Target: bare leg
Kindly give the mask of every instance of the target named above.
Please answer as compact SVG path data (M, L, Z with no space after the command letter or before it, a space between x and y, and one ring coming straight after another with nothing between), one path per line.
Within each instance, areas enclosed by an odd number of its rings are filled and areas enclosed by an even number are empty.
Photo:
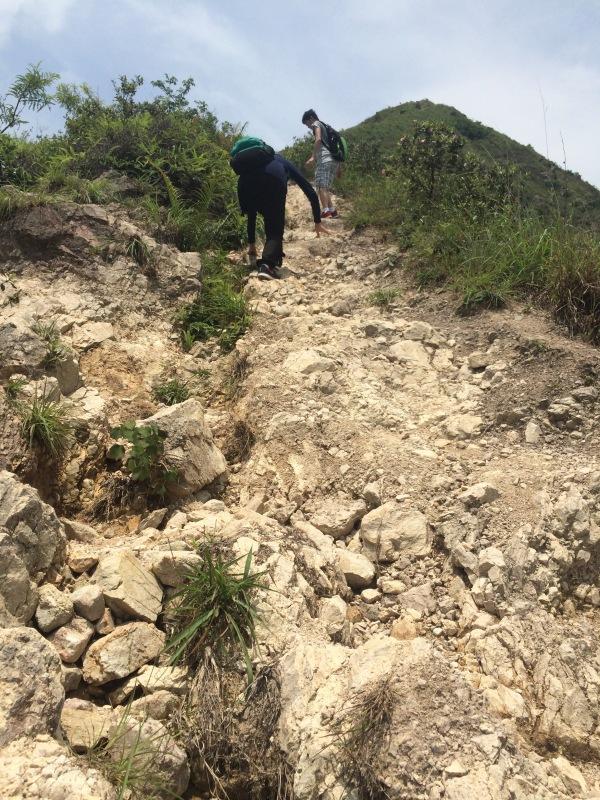
M328 189L323 188L319 188L318 191L322 209L331 207L331 195Z

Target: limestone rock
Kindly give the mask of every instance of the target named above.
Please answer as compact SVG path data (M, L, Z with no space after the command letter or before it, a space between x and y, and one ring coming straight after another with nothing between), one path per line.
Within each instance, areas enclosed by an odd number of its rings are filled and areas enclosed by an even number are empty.
M199 554L193 551L185 550L170 550L152 554L151 567L153 573L164 586L175 587L182 586L185 582L187 577L194 568L198 568L202 564L202 559Z
M539 424L533 420L530 420L527 424L525 428L525 441L529 444L538 444L542 437L542 430Z
M109 756L116 761L122 760L123 756L134 751L133 760L133 768L138 772L151 771L154 779L164 783L165 794L181 796L187 788L190 776L189 766L186 754L164 726L158 720L148 719L141 723L135 718L125 717L114 723L108 735L118 731L117 741Z
M46 344L43 340L22 322L9 321L0 324L0 378L7 379L16 372L30 377L38 377L42 372L47 349Z
M107 738L109 730L113 721L114 712L111 706L100 706L88 701L74 698L66 699L62 709L60 721L61 727L66 739L75 752L85 752L93 747L103 738Z
M348 584L352 589L361 590L370 586L375 576L375 570L373 565L370 560L360 553L356 553L345 549L340 551L338 558L338 564L345 577Z
M471 486L459 495L459 499L468 507L479 507L492 502L501 495L497 488L490 484L485 482L481 482Z
M331 498L317 503L313 506L314 510L309 510L308 515L310 523L323 533L336 539L343 538L353 530L355 523L366 514L367 508L364 500L346 501L340 501L335 498Z
M160 691L165 691L178 695L183 695L187 692L189 676L186 668L174 666L159 666L149 664L141 667L139 671L128 679L110 694L110 701L116 704L120 704L139 686L145 694L149 694Z
M76 616L66 625L52 632L48 637L48 639L56 649L62 661L68 664L75 663L81 656L94 633L94 626L86 620L81 617Z
M9 800L116 800L116 790L100 772L91 768L83 761L72 755L54 739L47 735L38 735L35 739L27 738L18 739L0 751L0 796Z
M420 320L416 320L409 323L402 333L403 337L407 340L418 341L422 341L429 340L433 336L434 330L430 324Z
M452 439L463 440L472 438L478 435L484 420L480 417L472 414L459 414L448 417L444 422L442 428L445 434Z
M411 366L423 368L429 367L430 363L430 357L424 346L419 341L403 340L391 346L389 350L389 355L392 360Z
M65 532L52 508L41 501L36 490L22 483L11 472L1 471L0 476L0 593L3 597L7 611L22 622L28 622L33 616L37 603L37 584L41 583L52 569L59 570L64 561L66 541Z
M160 690L151 694L144 696L133 701L130 706L130 712L134 717L143 719L150 718L156 720L168 720L175 712L181 704L181 698L171 692L164 690Z
M393 561L401 555L412 556L423 556L428 554L431 548L431 536L426 517L418 511L404 509L391 500L378 508L370 512L363 518L360 532L364 554L374 562L379 560L385 562Z
M415 623L411 619L401 617L395 620L392 624L390 632L390 636L401 641L405 641L413 639L418 635Z
M86 653L83 664L83 676L85 681L93 685L101 685L110 681L126 677L159 655L163 649L166 636L152 624L141 622L135 622L117 627L113 632L93 643Z
M78 615L90 621L94 622L100 619L104 613L105 605L102 589L97 584L87 584L76 588L71 597L74 607Z
M363 488L362 497L370 508L374 508L380 506L382 501L381 494L381 488L378 482L373 482L369 483Z
M0 631L0 747L21 736L33 736L39 733L54 733L57 728L64 695L61 677L61 663L56 651L38 632L31 628L18 627Z
M106 603L117 616L123 618L134 618L153 623L162 609L162 590L153 574L144 568L140 561L129 551L117 551L101 557L94 575L94 582L101 588Z
M83 380L79 370L79 364L74 354L70 352L66 352L57 363L48 370L48 373L56 379L60 388L60 393L66 397L72 394L83 385Z
M309 375L318 372L324 372L331 371L334 367L334 362L329 358L324 357L320 355L314 350L310 349L290 353L284 362L284 366L287 370L305 375Z
M101 344L106 340L114 338L114 330L112 324L108 322L89 322L77 327L74 331L72 337L72 343L75 348L79 350L86 351Z
M567 791L572 795L586 797L588 790L588 786L581 772L575 767L563 756L559 756L551 760L555 771L562 781Z
M67 554L67 562L71 570L76 574L81 574L94 568L98 562L97 550L90 545L72 541L68 543Z
M204 419L203 407L200 402L194 399L189 399L182 403L166 407L151 417L139 423L143 425L154 424L167 434L164 444L165 450L163 459L167 467L177 472L177 479L169 485L169 491L174 496L183 497L198 491L227 473L227 466L224 456L214 443L212 434Z
M76 691L80 686L82 678L82 672L80 668L63 664L62 667L62 679L65 693Z
M111 632L115 629L115 625L113 617L110 608L105 608L101 617L96 624L95 627L96 632L102 636L104 636Z
M338 594L332 597L323 599L319 610L319 617L325 625L327 632L332 639L336 640L343 636L348 627L347 616L347 604Z
M430 581L423 584L412 588L398 596L398 601L403 608L425 614L429 614L434 612L436 608L436 603Z
M45 584L40 587L39 591L38 604L35 615L36 623L38 627L43 633L47 633L67 623L72 619L74 612L73 602L70 596L60 591L53 584Z

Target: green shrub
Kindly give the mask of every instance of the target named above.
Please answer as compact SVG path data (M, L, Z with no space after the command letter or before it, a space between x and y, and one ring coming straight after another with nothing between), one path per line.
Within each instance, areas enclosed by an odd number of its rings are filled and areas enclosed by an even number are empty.
M233 349L238 338L244 335L250 324L250 315L246 299L240 287L239 276L229 270L222 259L207 265L202 289L195 301L180 310L178 317L184 349L192 341L205 341L216 336L223 351L227 352Z
M39 446L54 458L59 457L66 450L72 439L73 429L67 410L62 403L49 400L43 393L42 397L35 395L31 402L25 402L17 401L17 410L21 419L21 427L23 435L30 447Z
M264 581L265 571L254 573L252 569L252 552L245 559L243 572L238 567L243 558L225 559L207 542L198 547L203 562L191 571L184 586L176 593L173 604L174 624L174 633L167 645L172 665L184 660L191 664L198 663L205 647L210 647L220 658L242 655L245 661L248 680L252 679L251 649L256 645L256 624L258 613L256 603L256 593L266 588Z
M153 388L152 393L154 398L157 402L161 402L169 406L183 402L190 397L190 392L187 383L175 378L169 381L159 384Z
M44 323L38 321L32 326L32 330L46 343L46 354L43 362L44 366L51 368L64 361L68 353L68 349L61 341L59 332L55 322Z
M400 295L400 289L393 287L387 287L374 291L367 297L369 304L377 306L381 308L387 308L393 304Z
M134 422L128 422L111 430L111 436L115 439L123 439L130 443L129 449L120 443L112 445L108 451L107 458L113 461L120 462L129 473L132 480L143 485L152 492L161 496L165 494L169 484L176 480L177 476L175 471L167 468L163 462L165 433L154 424L146 425L138 425Z

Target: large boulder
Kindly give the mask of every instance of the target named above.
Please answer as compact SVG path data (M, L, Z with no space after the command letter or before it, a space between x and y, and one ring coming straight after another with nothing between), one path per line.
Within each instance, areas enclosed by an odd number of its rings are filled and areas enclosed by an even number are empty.
M166 636L152 624L141 622L135 622L118 627L111 633L93 643L86 653L83 664L83 677L86 682L93 685L102 685L110 681L127 677L145 664L156 658L163 650Z
M58 727L60 711L64 698L64 692L61 676L61 662L54 648L33 628L16 627L0 631L0 747L22 736L33 736L39 733L54 733Z
M432 539L426 517L419 511L405 509L391 501L370 512L363 519L360 531L364 554L374 562L391 562L402 556L424 556L428 554L431 548Z
M103 556L100 560L94 575L94 581L101 588L106 603L118 617L140 619L147 622L155 622L162 607L162 589L153 574L145 568L137 558L129 551L119 551Z
M38 585L46 578L50 571L60 569L64 562L66 546L66 538L63 526L50 506L42 502L36 490L18 480L15 475L3 470L0 474L0 593L3 597L7 611L22 622L27 622L33 617L38 601Z
M35 333L20 320L4 322L0 327L0 378L8 379L15 373L23 374L29 377L39 377L43 370L43 363L47 353L47 346L43 339Z
M164 462L168 468L176 471L178 478L169 485L169 491L173 496L184 497L200 490L227 472L227 464L223 455L213 442L212 434L204 418L204 412L201 403L194 399L189 399L184 402L160 410L153 416L138 423L140 425L155 425L167 434L165 441Z
M90 767L86 762L70 754L68 750L48 735L38 735L35 739L27 738L19 739L0 751L0 797L12 800L116 800L117 794L115 789L99 771Z

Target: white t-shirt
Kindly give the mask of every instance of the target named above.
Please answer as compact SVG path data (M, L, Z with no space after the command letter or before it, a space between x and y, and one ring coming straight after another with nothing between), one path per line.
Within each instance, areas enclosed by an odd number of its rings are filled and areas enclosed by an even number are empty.
M321 146L318 151L317 158L320 163L328 163L334 160L332 154L326 146L328 143L327 131L324 124L317 120L312 126L315 137L317 129L321 129Z

